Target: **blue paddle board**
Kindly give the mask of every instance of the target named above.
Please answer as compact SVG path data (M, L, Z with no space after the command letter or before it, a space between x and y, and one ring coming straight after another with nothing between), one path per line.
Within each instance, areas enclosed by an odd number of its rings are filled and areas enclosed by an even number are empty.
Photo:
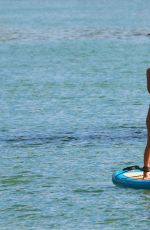
M143 170L137 169L133 170L129 170L131 171L125 170L115 171L117 172L113 173L112 178L113 183L119 186L128 188L143 189L150 189L150 180L143 180Z

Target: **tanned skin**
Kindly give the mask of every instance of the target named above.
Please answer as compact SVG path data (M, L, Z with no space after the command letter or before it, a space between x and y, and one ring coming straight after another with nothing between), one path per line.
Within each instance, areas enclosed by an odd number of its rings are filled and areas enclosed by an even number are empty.
M150 108L149 108L146 120L147 132L147 143L144 154L144 167L150 167ZM147 70L147 74L146 72L147 78L147 89L150 94L150 68L148 69ZM144 172L144 174L143 179L148 180L150 180L150 172Z

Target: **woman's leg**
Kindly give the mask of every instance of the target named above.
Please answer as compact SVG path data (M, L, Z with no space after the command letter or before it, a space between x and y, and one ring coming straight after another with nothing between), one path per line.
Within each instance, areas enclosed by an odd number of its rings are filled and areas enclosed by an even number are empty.
M150 167L150 108L149 108L146 120L147 132L147 143L144 154L144 167ZM150 179L150 172L144 172L144 179Z

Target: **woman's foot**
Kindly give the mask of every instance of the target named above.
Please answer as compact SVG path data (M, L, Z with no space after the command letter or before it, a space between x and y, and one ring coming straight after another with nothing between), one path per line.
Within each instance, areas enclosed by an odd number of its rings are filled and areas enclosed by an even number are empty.
M150 180L150 172L144 172L143 176L143 180Z

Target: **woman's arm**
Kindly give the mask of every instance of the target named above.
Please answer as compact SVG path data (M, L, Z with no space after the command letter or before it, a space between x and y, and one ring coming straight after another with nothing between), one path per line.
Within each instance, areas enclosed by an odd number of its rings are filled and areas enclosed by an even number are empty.
M147 71L147 89L150 94L150 68L148 68Z

